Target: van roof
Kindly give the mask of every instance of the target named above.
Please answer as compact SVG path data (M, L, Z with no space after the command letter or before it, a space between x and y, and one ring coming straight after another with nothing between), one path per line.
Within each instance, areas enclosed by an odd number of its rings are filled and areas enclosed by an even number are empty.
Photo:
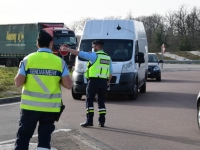
M113 20L109 19L105 20L103 19L101 20L91 20L87 21L84 27L82 38L83 39L123 39L146 38L146 35L144 27L142 22L137 21L133 20L124 20L118 19L120 20Z

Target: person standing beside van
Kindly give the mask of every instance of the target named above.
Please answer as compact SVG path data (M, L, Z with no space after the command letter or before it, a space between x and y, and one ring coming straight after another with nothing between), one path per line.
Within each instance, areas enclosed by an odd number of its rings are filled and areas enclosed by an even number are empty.
M106 110L105 103L105 98L107 87L110 83L110 81L112 77L113 68L112 67L112 62L110 56L107 55L103 50L104 41L100 40L96 40L92 42L92 44L93 52L87 52L79 51L65 47L66 46L61 46L61 50L65 50L75 55L85 59L88 60L87 69L84 75L87 78L88 82L86 89L86 120L85 122L80 124L82 127L93 126L93 122L94 110L93 102L95 98L95 95L98 94L97 103L98 101L98 107L99 119L98 117L99 125L100 127L104 127L105 121Z
M52 53L53 39L52 35L50 31L48 32L43 30L39 32L37 40L38 51L30 54L23 59L20 64L18 72L14 79L15 83L17 87L23 86L20 105L21 111L20 115L19 128L17 133L17 137L14 150L28 150L30 140L35 130L38 122L38 145L37 150L51 150L50 143L51 139L51 135L55 128L54 122L57 115L60 111L62 94L61 96L61 85L70 90L72 86L72 81L69 75L66 65L65 61L58 57Z

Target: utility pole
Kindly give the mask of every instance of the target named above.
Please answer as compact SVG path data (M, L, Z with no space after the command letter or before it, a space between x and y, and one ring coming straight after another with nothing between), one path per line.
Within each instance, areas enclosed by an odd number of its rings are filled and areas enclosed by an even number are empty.
M164 56L165 48L165 44L163 43L161 47L162 57L163 62L164 61ZM163 68L163 63L162 64L162 70Z

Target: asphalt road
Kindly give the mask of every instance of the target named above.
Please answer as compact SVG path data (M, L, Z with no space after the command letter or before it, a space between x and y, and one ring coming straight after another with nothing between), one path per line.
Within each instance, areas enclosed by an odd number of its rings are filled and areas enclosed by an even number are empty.
M126 96L116 96L108 97L106 103L107 111L105 128L98 127L98 120L97 105L95 101L95 108L94 127L83 128L78 125L85 120L85 108L84 95L82 100L73 100L70 91L66 90L63 90L63 97L66 108L60 120L56 125L57 129L70 129L72 130L65 133L61 132L53 135L52 142L52 146L60 150L71 149L95 149L116 150L120 150L124 149L129 150L175 150L179 149L184 150L195 150L200 149L200 132L197 126L196 98L200 88L200 79L199 75L200 71L199 66L194 67L194 65L188 66L184 66L177 68L164 65L161 82L157 82L156 80L148 80L147 85L147 93L139 93L138 99L134 101L128 100ZM10 105L0 106L0 144L4 141L15 139L15 134L18 128L19 110L19 103ZM34 137L31 142L38 142Z

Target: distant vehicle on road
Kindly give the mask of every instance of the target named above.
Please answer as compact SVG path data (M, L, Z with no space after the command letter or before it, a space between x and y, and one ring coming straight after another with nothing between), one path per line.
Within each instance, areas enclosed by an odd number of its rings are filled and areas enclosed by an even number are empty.
M157 53L148 53L148 78L149 78L153 79L154 77L157 81L161 81L161 69L159 65L159 63L163 63L163 60L158 60L158 58L156 54Z
M200 91L197 97L197 121L199 130L200 130Z

